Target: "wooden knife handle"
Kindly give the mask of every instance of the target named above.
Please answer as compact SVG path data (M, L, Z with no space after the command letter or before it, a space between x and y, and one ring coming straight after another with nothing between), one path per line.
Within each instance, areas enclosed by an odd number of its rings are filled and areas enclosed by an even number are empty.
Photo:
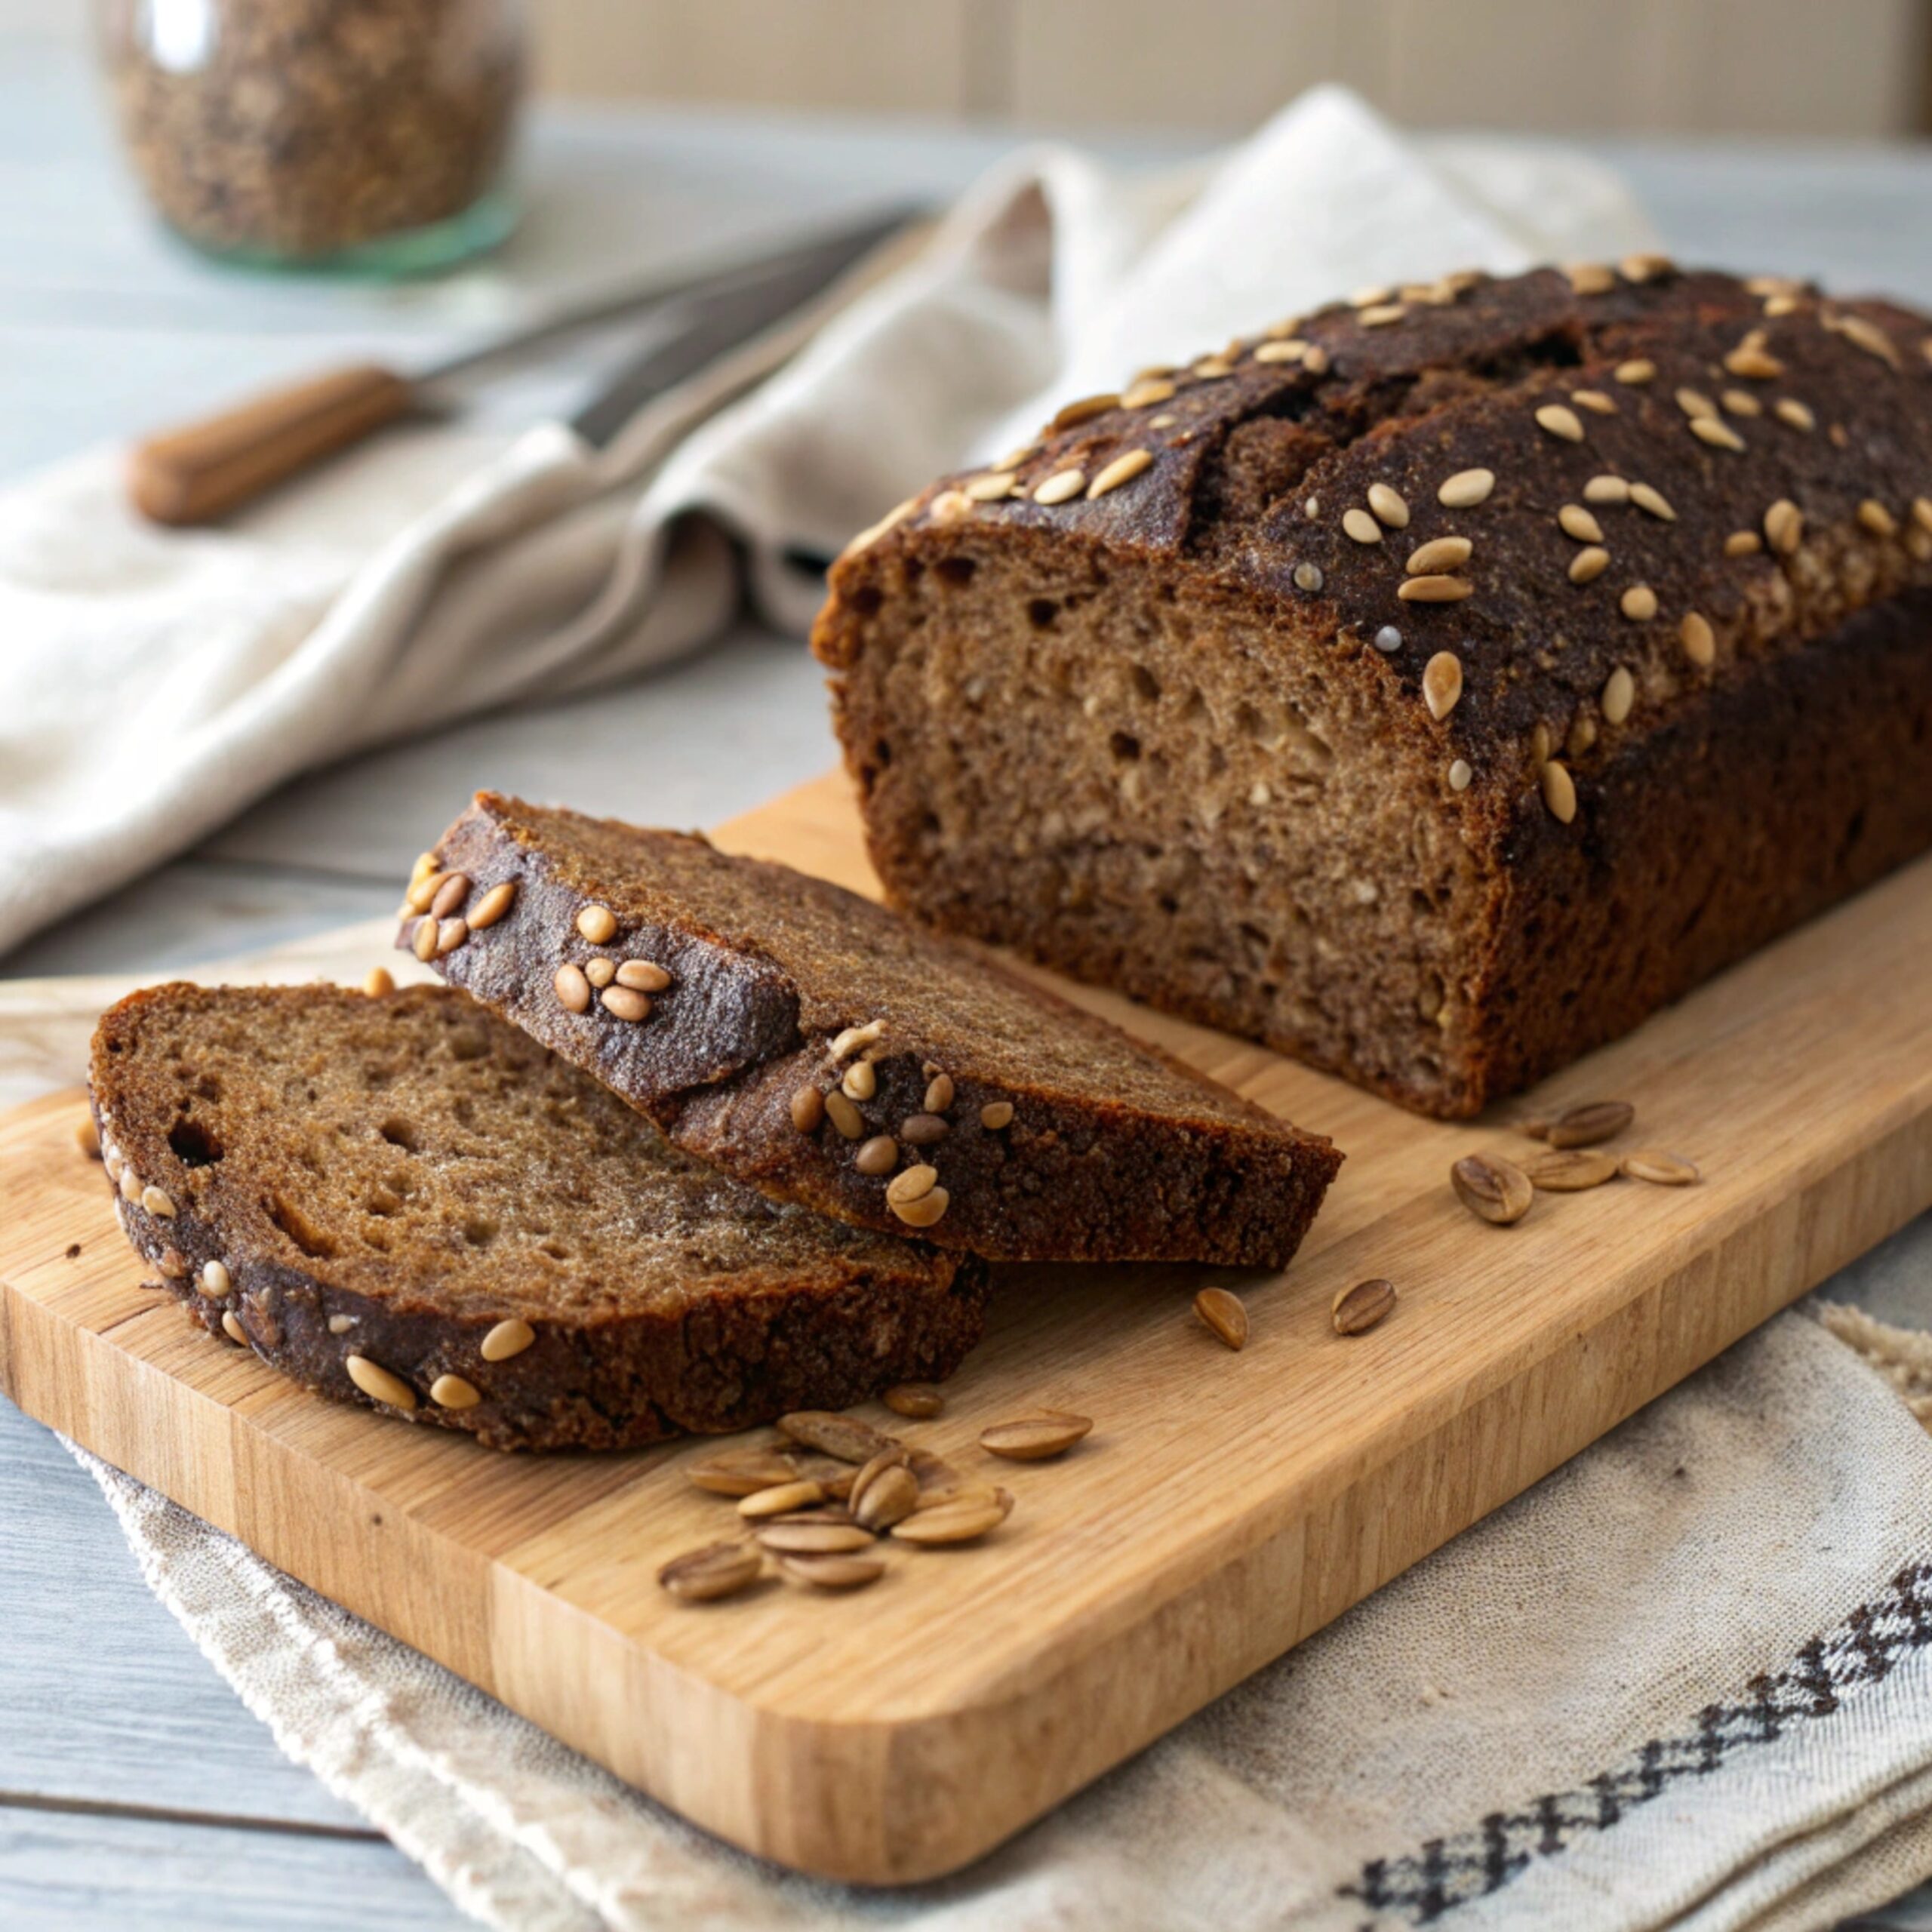
M405 379L377 365L347 368L254 397L219 415L162 433L137 445L131 454L127 481L134 507L153 521L176 527L211 523L273 486L399 417L411 407L413 391Z

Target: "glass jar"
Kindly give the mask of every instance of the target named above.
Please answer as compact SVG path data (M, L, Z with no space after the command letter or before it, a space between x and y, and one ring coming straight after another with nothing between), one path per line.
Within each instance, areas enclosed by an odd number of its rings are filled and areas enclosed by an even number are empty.
M152 202L172 229L206 253L252 264L401 275L438 269L500 242L513 223L503 174L525 69L524 27L518 0L97 0L100 48L127 151Z

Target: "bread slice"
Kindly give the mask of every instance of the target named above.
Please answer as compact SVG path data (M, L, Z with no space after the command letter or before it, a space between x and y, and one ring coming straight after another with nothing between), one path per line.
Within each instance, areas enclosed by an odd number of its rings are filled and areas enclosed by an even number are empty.
M980 1263L775 1203L673 1149L642 1115L457 991L423 986L376 997L331 986L205 989L178 983L134 994L103 1016L92 1047L92 1098L125 1232L195 1317L321 1394L471 1432L497 1448L627 1447L679 1432L735 1430L799 1407L840 1407L902 1380L949 1374L980 1335L986 1289Z
M1174 1260L1280 1266L1294 1253L1340 1161L1337 1151L957 942L932 937L853 893L779 865L720 854L701 837L639 828L483 793L448 831L414 886L400 943L652 1117L676 1144L767 1192L863 1226L909 1234L995 1259Z

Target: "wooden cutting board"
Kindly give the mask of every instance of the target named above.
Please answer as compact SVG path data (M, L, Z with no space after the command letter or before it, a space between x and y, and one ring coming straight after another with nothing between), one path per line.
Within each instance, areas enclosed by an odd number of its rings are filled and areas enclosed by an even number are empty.
M662 1561L734 1527L731 1506L689 1485L690 1444L614 1457L503 1457L450 1435L324 1403L196 1329L151 1291L116 1231L102 1173L74 1146L78 1095L40 1100L0 1120L0 1381L15 1401L725 1838L789 1866L861 1882L905 1881L947 1872L995 1844L1524 1487L1932 1201L1932 860L1800 931L1530 1098L1537 1109L1605 1096L1636 1103L1639 1140L1690 1154L1706 1179L1680 1190L1622 1180L1589 1193L1543 1196L1513 1229L1476 1222L1446 1184L1451 1160L1471 1149L1529 1151L1503 1118L1457 1127L1425 1122L1266 1053L1081 989L1074 995L1341 1143L1349 1157L1306 1247L1285 1276L1232 1278L1252 1312L1253 1340L1233 1355L1190 1316L1196 1269L1007 1270L986 1341L950 1386L946 1415L925 1424L861 1412L1014 1491L1012 1518L985 1544L946 1552L894 1551L884 1580L852 1597L816 1596L775 1583L711 1607L678 1604L654 1585ZM720 841L862 886L870 882L844 782L828 777L726 827ZM1095 1417L1093 1436L1062 1463L996 1466L975 1446L982 1427L1041 1404ZM1371 1275L1395 1280L1401 1305L1382 1327L1350 1340L1331 1331L1334 1294ZM387 928L359 928L335 954L350 977L385 955Z

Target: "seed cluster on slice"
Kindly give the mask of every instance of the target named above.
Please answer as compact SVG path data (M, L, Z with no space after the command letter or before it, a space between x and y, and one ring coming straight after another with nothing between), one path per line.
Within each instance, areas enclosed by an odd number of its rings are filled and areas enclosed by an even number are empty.
M1522 1131L1546 1149L1518 1162L1491 1152L1458 1158L1451 1168L1451 1184L1460 1201L1479 1218L1497 1225L1512 1225L1528 1214L1536 1195L1585 1192L1623 1177L1666 1186L1688 1186L1703 1178L1697 1165L1681 1155L1654 1149L1635 1149L1620 1155L1605 1149L1605 1144L1626 1133L1635 1122L1635 1106L1620 1100L1574 1103L1549 1118L1528 1118L1518 1124Z
M929 1448L876 1429L857 1417L832 1411L801 1411L780 1417L775 1436L709 1451L685 1468L694 1487L731 1503L741 1534L685 1552L661 1566L657 1580L667 1593L686 1602L711 1602L746 1592L768 1574L812 1590L845 1590L875 1583L888 1573L893 1548L942 1549L979 1542L1004 1524L1015 1508L1013 1492L989 1480L977 1480ZM1057 1411L1041 1411L983 1429L977 1443L987 1455L1036 1463L1062 1457L1091 1433L1091 1419ZM888 1392L884 1401L896 1413L923 1420L940 1414L944 1401L931 1386L912 1384Z

